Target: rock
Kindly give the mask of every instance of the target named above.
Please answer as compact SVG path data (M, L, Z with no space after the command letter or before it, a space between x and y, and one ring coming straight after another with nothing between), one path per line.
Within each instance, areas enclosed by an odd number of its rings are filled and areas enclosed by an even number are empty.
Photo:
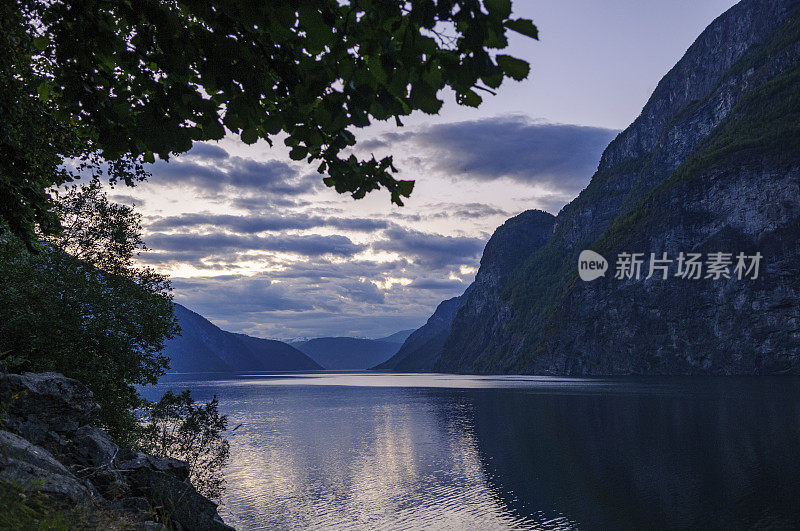
M222 521L217 512L217 505L199 494L188 481L181 480L172 473L176 470L169 463L166 471L149 466L152 462L148 459L137 459L127 464L131 467L126 469L126 476L133 490L147 499L156 511L165 513L170 524L177 524L183 528L191 531L214 530L233 530ZM161 464L168 464L165 459Z
M90 390L80 382L56 373L26 373L21 375L15 374L0 374L0 401L9 403L8 414L10 418L9 424L18 426L15 431L30 429L25 427L46 425L51 430L58 433L72 432L94 420L99 409ZM36 428L33 428L35 438L39 434Z
M36 446L19 436L9 432L0 430L0 480L29 492L40 491L58 498L76 502L86 502L89 498L89 491L75 475L43 448Z
M91 393L82 383L55 373L34 374L28 373L22 375L0 374L0 402L8 405L7 430L0 431L0 481L29 492L43 492L58 500L88 507L88 522L99 524L109 517L103 511L118 515L125 526L140 529L167 529L163 525L152 522L154 514L159 514L174 530L225 530L232 529L223 523L217 512L217 505L198 493L189 481L189 468L186 462L119 448L105 431L91 424L98 410Z
M153 470L165 473L181 481L188 479L190 471L187 463L173 458L153 456L142 452L136 452L128 455L123 455L126 459L119 462L117 468L124 471L134 471L142 469Z
M102 429L90 426L83 426L76 431L72 440L75 448L74 454L77 458L76 461L85 466L92 467L109 466L119 451L118 447L107 433Z

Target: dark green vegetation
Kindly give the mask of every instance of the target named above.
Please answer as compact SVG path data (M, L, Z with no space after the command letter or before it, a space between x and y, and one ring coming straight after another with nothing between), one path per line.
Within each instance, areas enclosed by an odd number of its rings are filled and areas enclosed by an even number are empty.
M144 418L144 428L140 444L143 450L152 455L177 459L186 462L189 468L189 479L200 494L213 498L220 497L224 487L224 478L221 472L229 457L229 443L223 436L228 427L227 416L219 414L217 397L205 404L199 405L192 399L189 389L179 394L167 391L160 400L149 408Z
M528 62L493 51L505 49L509 30L537 39L537 29L530 20L511 18L511 0L426 0L410 2L395 0L297 0L256 4L245 2L146 2L14 0L0 7L0 110L3 117L0 138L0 217L17 236L31 242L36 225L46 234L59 230L47 189L74 179L79 171L60 163L70 157L88 173L107 173L110 179L131 185L146 175L142 164L189 150L193 142L221 139L228 130L249 144L283 133L292 159L314 161L328 186L359 199L372 190L386 188L395 204L411 194L413 181L397 180L391 158L360 160L346 151L356 143L351 127L364 127L374 120L399 120L415 110L436 114L443 103L438 94L445 87L454 90L458 104L478 107L482 100L477 91L493 92L506 78L523 79L529 74Z
M39 372L56 371L84 382L94 393L101 405L100 420L119 442L133 442L138 422L133 410L143 404L133 385L155 383L167 368L167 359L162 353L165 340L178 332L167 279L151 270L133 266L133 256L141 247L139 216L128 207L109 202L96 182L88 186L72 188L62 195L56 210L67 223L60 234L40 241L37 252L30 252L21 240L8 234L0 241L0 350L5 370Z
M174 304L174 309L181 331L179 335L165 342L164 355L169 358L170 372L233 372L318 370L323 368L304 353L285 343L278 341L258 338L222 330L198 314L178 304Z
M12 485L0 482L0 524L0 529L44 529L65 531L82 527L86 523L77 512L58 503L45 494L37 493L31 495Z

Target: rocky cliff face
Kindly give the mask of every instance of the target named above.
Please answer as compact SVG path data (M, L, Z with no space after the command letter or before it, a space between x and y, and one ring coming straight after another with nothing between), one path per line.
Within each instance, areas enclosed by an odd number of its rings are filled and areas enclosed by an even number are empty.
M797 0L743 0L712 23L660 83L636 121L609 145L588 187L558 214L551 237L493 290L500 298L458 313L435 369L458 372L518 372L560 374L647 374L800 372L796 264L800 258L798 220L800 149L800 73L800 20ZM760 280L673 280L622 281L612 279L615 257L622 251L676 255L682 252L761 252L765 259ZM611 274L590 284L577 279L577 255L586 247L602 252L611 263Z
M101 428L91 425L98 408L90 391L78 381L53 373L33 374L0 374L0 402L3 412L0 428L0 487L13 489L33 495L45 495L53 507L79 511L88 517L81 525L89 528L231 530L219 517L216 504L200 495L188 481L189 469L186 463L173 459L156 457L119 448ZM156 516L170 527L153 521ZM102 512L102 522L96 517Z
M492 338L497 336L511 312L508 302L502 299L501 294L503 287L515 274L519 268L531 255L542 247L552 235L555 221L555 217L545 211L529 210L508 220L496 230L486 246L475 281L470 292L465 294L451 326L449 334L442 347L442 354L449 353L447 361L443 361L441 355L434 366L434 370L445 371L454 363L460 366L482 367L492 363L492 355L487 349Z
M446 342L459 338L464 323L482 327L481 337L493 334L506 310L506 303L500 299L500 289L505 282L530 255L544 244L552 233L555 219L551 214L537 210L529 210L509 219L495 231L485 247L476 279L462 296L442 302L425 325L410 335L396 355L376 368L407 372L424 372L436 370Z
M378 365L373 369L401 372L430 372L440 356L454 316L464 296L449 299L441 302L425 325L414 331L405 341L398 352L386 361Z

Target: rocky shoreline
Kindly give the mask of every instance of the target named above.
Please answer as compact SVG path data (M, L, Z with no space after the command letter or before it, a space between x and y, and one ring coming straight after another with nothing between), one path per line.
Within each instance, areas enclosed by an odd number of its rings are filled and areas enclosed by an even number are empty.
M26 495L43 494L54 506L80 510L86 517L86 527L118 527L130 529L221 530L233 529L222 521L215 503L199 494L189 481L189 467L184 462L119 448L106 432L93 424L98 408L91 391L78 381L56 373L0 374L0 486L17 490ZM100 514L105 521L99 524Z

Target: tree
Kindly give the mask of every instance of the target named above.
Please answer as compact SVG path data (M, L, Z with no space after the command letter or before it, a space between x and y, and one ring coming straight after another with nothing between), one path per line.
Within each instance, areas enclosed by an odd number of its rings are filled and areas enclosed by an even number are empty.
M31 252L21 240L9 234L0 237L0 349L7 369L22 371L55 371L80 380L92 390L101 407L100 421L120 444L133 444L138 434L138 420L134 411L143 403L134 385L154 384L167 368L168 360L162 353L164 341L178 332L167 278L147 268L133 267L133 254L143 247L139 234L140 218L128 207L109 203L97 182L89 185L74 186L61 195L56 211L68 222L60 235L36 243L37 252Z
M154 455L179 459L186 462L189 466L191 483L201 494L215 499L221 495L224 487L224 478L221 472L229 459L229 442L222 436L228 425L227 416L219 414L216 395L209 403L197 404L192 397L188 389L179 394L167 391L159 401L144 410L143 419L144 427L141 440L143 450Z
M293 159L315 163L326 184L357 199L378 188L388 189L392 201L400 205L413 189L413 181L396 179L392 157L360 159L348 152L356 143L351 127L363 127L375 120L396 120L417 110L437 114L442 104L440 91L452 88L460 105L477 106L483 101L478 91L492 93L508 77L521 81L530 73L526 61L495 52L508 46L507 29L536 39L537 29L529 19L511 18L511 0L290 0L279 2L168 0L14 0L0 9L2 103L4 117L0 142L0 216L18 236L30 236L36 223L47 233L58 230L45 189L73 179L77 173L61 166L61 159L75 159L95 173L106 167L111 180L133 184L145 175L142 164L189 150L195 141L222 139L227 129L249 144L263 139L270 143L281 133Z

